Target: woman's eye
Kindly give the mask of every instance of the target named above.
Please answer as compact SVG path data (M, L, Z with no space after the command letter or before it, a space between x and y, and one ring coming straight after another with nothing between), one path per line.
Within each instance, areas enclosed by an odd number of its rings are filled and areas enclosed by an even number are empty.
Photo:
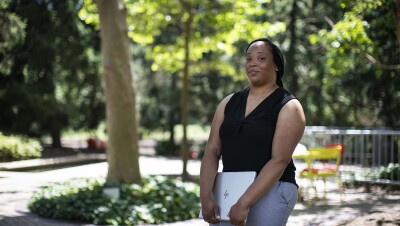
M260 57L259 60L265 60L265 57Z

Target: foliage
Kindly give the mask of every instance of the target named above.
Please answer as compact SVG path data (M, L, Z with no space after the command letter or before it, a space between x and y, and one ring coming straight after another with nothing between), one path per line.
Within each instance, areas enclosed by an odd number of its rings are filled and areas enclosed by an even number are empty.
M91 27L83 23L75 16L80 7L79 1L46 1L2 1L1 5L2 11L1 15L9 22L2 25L11 32L12 38L8 38L6 31L2 36L1 45L6 47L0 54L0 60L5 61L4 68L2 63L0 67L0 103L2 107L0 114L0 126L3 131L39 137L43 135L52 134L53 142L58 143L61 130L65 128L95 128L104 117L103 102L101 91L99 71L99 39Z
M134 69L136 77L139 123L142 130L155 131L167 131L179 122L180 113L179 106L183 60L183 25L187 18L187 14L180 2L193 3L194 18L191 48L189 123L202 125L211 123L216 106L223 97L244 87L246 83L243 68L243 51L250 39L266 35L280 46L286 58L286 72L283 80L286 88L294 81L299 84L295 94L303 105L309 125L365 127L375 126L396 128L400 126L400 120L396 113L400 106L399 86L400 82L399 70L391 70L399 65L400 48L396 34L396 0L348 0L304 1L286 0L278 1L218 0L174 1L125 0L129 34L132 40ZM47 135L58 127L74 130L96 127L104 118L104 99L101 88L98 24L97 9L93 0L77 1L17 1L5 0L0 2L0 106L0 128L4 131L40 136Z
M21 43L25 38L25 29L26 25L23 20L14 13L10 12L6 10L11 0L5 0L0 2L0 30L2 31L0 34L0 74L9 74L13 63L11 57L10 57L13 47Z
M349 57L355 57L366 52L370 52L372 50L370 47L372 42L365 31L369 25L361 17L349 12L344 14L343 20L336 23L329 31L325 29L320 30L318 34L314 34L310 35L310 43L315 45L318 41L331 50L326 53L328 72L333 75L337 75L344 72L337 69L343 69L350 70L355 68L358 61L349 60Z
M384 167L384 166L377 168L372 169L366 172L361 173L361 177L373 180L379 179L386 180L400 181L400 164L398 163L390 163L388 166Z
M42 148L41 144L37 140L30 138L18 136L7 136L0 133L0 162L12 161L28 159L36 158L41 156Z
M77 179L43 187L31 197L28 207L31 211L41 216L66 220L78 220L105 225L127 225L150 224L160 224L168 222L180 221L197 217L199 209L198 185L190 182L183 182L163 176L152 176L143 178L142 185L132 184L121 184L120 189L121 195L120 199L111 199L102 194L104 183L104 179Z
M235 44L242 40L249 41L247 40L266 35L273 36L285 29L285 25L279 22L271 23L267 21L253 20L251 18L264 13L264 9L259 2L249 1L235 1L235 3L228 1L214 1L200 0L187 2L174 0L175 1L156 2L148 0L136 1L126 1L128 25L130 24L129 36L137 43L152 48L147 48L146 57L153 60L151 67L152 71L182 72L184 65L184 47L183 36L184 29L183 24L188 18L188 10L193 12L193 25L189 35L191 40L189 45L190 51L190 66L193 67L192 71L198 71L199 61L204 58L205 54L213 53L220 54L225 57L234 55L238 50ZM223 74L244 78L242 73L238 71L227 61L220 58L209 62L208 68L219 71ZM151 20L141 20L136 18L151 18ZM168 36L164 35L168 32Z
M175 143L172 144L168 141L170 140L160 140L162 141L157 141L155 148L155 151L157 155L166 156L179 156L180 149L180 145Z
M42 187L39 191L35 192L29 201L28 208L35 213L41 216L68 220L81 219L87 221L93 219L93 213L98 206L108 202L107 198L102 196L102 187L103 181L95 179L89 179L85 180L72 180L70 181Z
M181 148L180 144L175 143L171 144L172 143L168 140L158 140L156 144L155 149L156 155L165 156L179 156ZM188 144L189 148L189 152L188 153L190 158L199 158L201 159L203 157L204 153L205 146L207 142L201 140L195 141L189 140Z
M135 66L144 65L143 75L138 73L138 100L140 112L140 126L149 129L165 129L173 127L179 120L180 115L179 106L179 94L180 84L178 78L182 76L184 64L184 28L183 24L188 18L188 11L192 12L194 17L190 34L191 41L189 45L190 51L190 94L189 115L191 123L196 123L200 121L208 124L211 120L216 106L223 97L237 90L235 82L230 82L233 78L240 80L244 80L242 68L229 61L229 57L236 54L243 56L244 47L238 48L238 43L242 43L260 36L273 36L285 29L285 25L279 21L274 23L257 19L257 17L265 12L264 6L271 1L237 1L233 3L229 1L210 1L206 0L188 1L160 1L156 2L147 0L135 1L128 0L124 2L127 11L128 33L134 43L135 50L144 51L139 55L135 55L135 60L141 60ZM93 0L86 0L83 8L79 11L79 17L87 23L98 25L98 20ZM203 83L203 88L196 85Z
M322 81L322 96L327 106L324 110L323 115L333 115L332 125L376 126L399 127L400 121L393 113L393 109L399 106L399 89L394 84L400 82L399 70L400 60L399 56L400 50L395 28L400 22L395 16L399 7L394 7L395 1L387 0L378 1L370 0L349 1L343 0L339 4L344 11L343 16L336 21L328 20L330 27L309 35L310 43L316 47L324 49L321 59L325 62L325 75Z

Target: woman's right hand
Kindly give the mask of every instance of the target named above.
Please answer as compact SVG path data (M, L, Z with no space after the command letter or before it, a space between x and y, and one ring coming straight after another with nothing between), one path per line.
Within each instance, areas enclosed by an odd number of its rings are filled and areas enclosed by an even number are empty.
M216 224L220 222L220 218L219 209L218 205L211 199L208 200L202 203L202 213L204 221L205 221L212 224Z

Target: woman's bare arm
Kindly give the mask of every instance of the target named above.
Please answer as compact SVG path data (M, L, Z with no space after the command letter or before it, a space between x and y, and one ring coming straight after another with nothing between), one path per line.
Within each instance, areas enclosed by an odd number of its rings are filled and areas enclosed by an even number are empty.
M212 192L213 184L218 170L220 155L221 157L221 143L219 135L219 129L224 119L224 111L226 104L229 100L232 95L230 95L222 100L218 107L216 111L212 122L211 129L202 160L200 172L200 195L202 207L202 212L204 220L210 223L219 223L219 212L218 207L214 201L211 196Z

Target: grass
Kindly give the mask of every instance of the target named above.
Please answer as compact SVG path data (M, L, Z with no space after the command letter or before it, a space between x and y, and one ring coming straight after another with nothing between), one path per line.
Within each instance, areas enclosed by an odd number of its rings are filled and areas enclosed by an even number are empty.
M209 134L210 128L208 125L207 127L203 127L199 125L188 125L187 130L187 136L188 140L199 141L207 140ZM144 135L142 139L159 140L165 140L169 138L169 132L157 131ZM177 125L174 129L175 135L175 139L177 140L181 140L183 136L183 128L181 125Z
M67 130L62 132L62 139L81 140L85 140L91 137L96 137L102 140L106 140L107 138L106 129L106 125L102 122L96 130L78 130L80 131ZM205 127L195 124L187 126L187 136L189 140L200 141L207 140L210 130L210 126ZM142 139L147 140L164 140L169 138L169 131L147 131L143 134ZM181 140L183 136L183 129L181 125L177 125L174 129L175 135L175 140ZM49 141L52 139L49 137L42 137L43 140Z

